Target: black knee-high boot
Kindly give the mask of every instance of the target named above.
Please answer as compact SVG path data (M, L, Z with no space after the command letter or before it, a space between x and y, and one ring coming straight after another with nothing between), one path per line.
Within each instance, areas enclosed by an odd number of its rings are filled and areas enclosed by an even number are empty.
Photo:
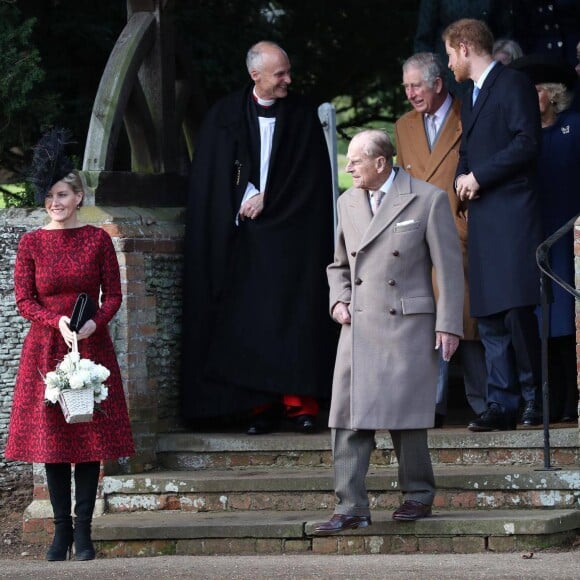
M74 533L75 555L76 560L91 560L95 558L95 550L91 538L91 523L96 500L97 491L100 468L100 462L88 462L75 464L75 522Z
M63 561L70 557L73 540L73 530L71 512L71 465L68 463L45 463L46 477L50 499L54 515L54 523L55 529L53 541L46 554L46 560L51 561Z

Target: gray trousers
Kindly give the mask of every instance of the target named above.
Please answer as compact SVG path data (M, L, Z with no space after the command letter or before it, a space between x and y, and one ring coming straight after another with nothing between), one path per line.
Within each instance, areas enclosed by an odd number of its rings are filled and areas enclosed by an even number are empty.
M334 513L343 515L364 516L370 515L369 502L365 481L374 444L375 430L333 429L331 433L332 441L335 491L337 502ZM390 433L398 463L398 481L404 500L415 500L427 505L432 505L435 493L435 480L429 453L426 428L415 430L391 430Z

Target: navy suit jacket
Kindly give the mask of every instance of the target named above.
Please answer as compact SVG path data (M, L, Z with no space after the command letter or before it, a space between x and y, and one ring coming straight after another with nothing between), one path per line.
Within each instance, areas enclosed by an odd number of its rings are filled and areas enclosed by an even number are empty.
M535 259L535 249L542 240L536 179L536 165L540 147L541 129L537 92L526 75L497 63L487 76L474 106L471 105L471 91L465 98L462 108L462 121L463 131L457 175L473 173L480 186L479 198L468 202L468 244L469 284L471 299L471 315L475 317L492 315L515 307L537 304L539 300L539 272Z

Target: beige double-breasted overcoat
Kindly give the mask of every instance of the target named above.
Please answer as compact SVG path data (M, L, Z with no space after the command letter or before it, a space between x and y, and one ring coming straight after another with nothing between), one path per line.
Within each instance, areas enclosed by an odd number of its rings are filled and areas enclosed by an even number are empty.
M327 269L330 291L330 308L340 301L350 304L352 323L342 326L335 366L329 426L335 428L358 429L417 429L433 427L438 369L438 356L435 350L435 331L441 331L462 336L463 276L461 249L446 192L413 177L397 167L398 172L376 215L372 215L366 190L353 188L346 191L338 200L338 227L334 261ZM431 275L433 265L436 269L440 295L436 308Z

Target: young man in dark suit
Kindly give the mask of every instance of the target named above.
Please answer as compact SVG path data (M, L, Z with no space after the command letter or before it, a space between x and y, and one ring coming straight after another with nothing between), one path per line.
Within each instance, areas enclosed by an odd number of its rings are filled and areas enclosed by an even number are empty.
M523 398L524 410L521 420L527 426L541 423L540 396L540 359L538 329L533 309L539 301L539 273L535 259L535 249L542 240L535 172L541 137L541 128L537 96L533 83L521 73L492 60L493 36L484 21L463 19L449 25L443 34L450 67L458 83L472 79L475 88L466 95L462 108L463 133L455 184L456 193L462 201L468 202L468 255L470 270L471 315L477 318L480 334L485 348L488 371L488 411L469 425L471 431L507 430L515 428L519 406Z

